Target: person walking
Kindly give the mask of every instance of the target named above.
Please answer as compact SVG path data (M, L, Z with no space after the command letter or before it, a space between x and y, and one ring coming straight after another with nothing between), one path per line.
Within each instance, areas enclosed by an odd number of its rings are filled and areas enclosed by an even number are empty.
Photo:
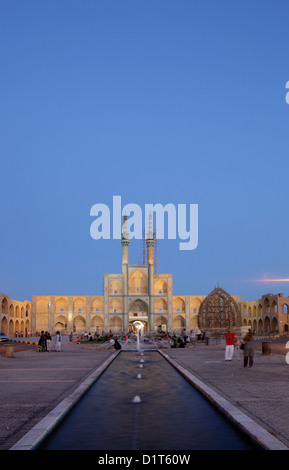
M254 338L251 328L247 333L243 341L244 347L243 354L244 352L244 367L247 367L249 361L249 363L250 369L253 365L253 360L255 352L255 345Z
M237 341L237 339L234 333L231 332L230 327L227 332L224 336L225 336L226 343L225 352L225 361L231 361L233 357L235 344Z
M61 351L61 339L62 341L61 335L59 331L57 331L56 334L55 347L56 351Z

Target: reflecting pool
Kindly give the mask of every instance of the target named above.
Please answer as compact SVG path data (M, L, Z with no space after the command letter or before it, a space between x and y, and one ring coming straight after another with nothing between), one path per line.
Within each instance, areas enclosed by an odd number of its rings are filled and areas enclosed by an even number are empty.
M122 351L107 369L39 448L45 450L174 450L243 450L256 449L253 443L229 421L196 390L157 352L126 352Z

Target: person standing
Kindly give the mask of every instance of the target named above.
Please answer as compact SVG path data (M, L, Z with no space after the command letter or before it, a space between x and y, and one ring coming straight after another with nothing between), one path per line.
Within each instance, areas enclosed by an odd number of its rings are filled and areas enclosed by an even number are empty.
M225 336L226 343L225 354L225 361L231 361L233 357L234 351L234 346L237 341L237 339L234 333L231 332L230 327L227 332L224 336Z
M255 352L255 344L253 334L251 328L247 333L243 341L244 345L244 352L243 350L244 356L244 367L247 367L248 363L248 359L249 361L249 367L251 368L253 365L253 360Z
M44 332L45 331L41 331L39 342L39 347L40 345L39 352L41 349L41 352L45 352L46 350L46 338Z
M56 334L56 340L55 345L56 351L61 351L61 335L59 331L57 331Z
M199 343L201 340L202 333L200 329L199 328L196 334L197 338L197 340Z
M204 339L205 343L208 347L209 344L210 334L208 331L205 331L204 334Z
M46 339L46 351L50 352L51 350L51 336L49 332L47 332L45 333Z
M187 341L187 334L186 329L183 329L183 331L181 335L181 337L184 341L185 345Z
M192 329L190 336L191 336L191 340L194 345L195 342L195 338L196 336L194 331Z

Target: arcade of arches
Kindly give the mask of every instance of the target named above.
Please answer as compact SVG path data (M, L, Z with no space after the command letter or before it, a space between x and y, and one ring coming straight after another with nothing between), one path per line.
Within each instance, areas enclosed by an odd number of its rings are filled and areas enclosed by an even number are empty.
M26 300L20 301L13 300L7 295L0 293L0 331L4 333L9 336L21 336L25 337L30 335L32 333L31 314L31 302Z
M221 289L215 289L207 296L172 296L171 303L168 298L168 286L166 282L157 280L154 284L154 294L151 300L145 291L143 299L140 291L129 297L127 330L132 329L133 322L137 319L143 321L146 331L150 330L149 317L153 317L153 329L179 333L186 327L187 331L207 328L212 331L226 328L230 325L234 329L246 330L251 327L258 335L289 332L289 297L285 297L281 294L268 294L255 301L240 301L238 296L231 296ZM53 333L59 330L65 333L72 331L79 333L87 331L100 333L104 331L119 332L124 330L124 301L121 283L114 282L109 288L110 292L106 306L104 296L91 297L85 296L33 296L31 301L22 301L12 300L8 295L0 294L0 311L1 331L10 336L35 334L42 330L49 330ZM107 310L107 328L105 324L105 310ZM143 289L140 282L134 289ZM169 326L169 315L171 311L171 330ZM34 313L32 319L32 306Z
M257 334L282 333L288 332L289 318L289 297L285 297L282 293L277 295L271 294L264 295L261 299L254 301L243 301L241 305L242 328L246 329L251 328L256 331Z
M171 333L180 333L184 328L188 331L201 329L220 331L230 327L240 332L251 327L259 334L265 334L288 331L289 298L282 295L267 294L257 301L242 301L239 295L230 295L219 287L215 289L208 295L173 295L173 279L172 274L155 273L154 268L154 240L150 232L147 241L147 264L129 264L128 257L129 239L125 237L125 230L122 239L122 268L120 273L104 274L103 295L77 296L60 296L32 295L31 301L22 301L12 300L9 295L0 294L0 330L10 336L15 336L16 331L24 336L36 334L43 330L54 334L58 330L64 333L74 332L79 333L89 332L112 333L130 330L136 320L142 321L145 330L150 332L162 330Z

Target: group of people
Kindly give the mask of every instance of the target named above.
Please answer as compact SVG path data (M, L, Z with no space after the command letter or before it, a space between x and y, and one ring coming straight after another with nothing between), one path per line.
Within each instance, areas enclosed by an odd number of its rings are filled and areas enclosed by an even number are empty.
M171 346L171 348L185 348L186 344L186 342L185 338L181 337L174 337L176 336L172 337L173 343Z
M172 335L174 336L168 336L168 338L172 338L173 342L172 348L184 348L188 342L189 343L195 344L198 342L203 342L207 345L209 345L210 334L206 331L197 330L196 334L193 330L189 333L186 332L186 328L185 330L184 328L180 336Z
M45 331L46 332L42 331L41 332L38 344L39 348L39 352L50 352L52 349L52 338L49 332ZM61 351L61 335L59 331L56 332L55 343L55 350L57 351Z
M254 358L255 351L254 336L252 330L250 329L241 342L240 350L243 350L244 356L244 367L252 367ZM233 358L235 348L239 346L238 340L235 334L229 329L224 336L226 341L225 352L225 361L231 361ZM41 331L40 337L38 343L40 352L51 352L52 338L49 332L45 331ZM172 348L184 348L188 339L188 336L185 329L184 329L180 337L173 337L173 343ZM55 340L55 351L61 351L61 334L57 330ZM117 350L121 350L121 345L118 340L110 336L109 341L111 346L112 346ZM206 339L208 345L209 336L205 332L197 334L197 338L199 339L202 333L202 340ZM79 343L79 338L77 336L78 341Z
M15 331L15 335L16 339L18 337L24 337L24 335L23 331L17 332L19 331ZM29 331L28 333L27 331L27 335L25 335L29 337L30 335Z
M98 337L95 333L94 336L90 333L85 332L85 333L80 335L80 338L77 334L75 341L77 343L79 343L81 341L94 341L99 338ZM72 331L69 336L69 341L72 342L74 337L74 335Z
M199 342L204 341L206 345L209 345L209 340L210 336L209 332L205 331L198 330L196 334L197 340Z
M243 352L244 357L243 366L246 367L249 365L250 369L253 365L255 350L254 336L252 331L250 328L241 342L240 348ZM238 340L235 334L229 329L225 335L226 344L225 351L225 361L231 361L233 357L235 347L238 347Z

